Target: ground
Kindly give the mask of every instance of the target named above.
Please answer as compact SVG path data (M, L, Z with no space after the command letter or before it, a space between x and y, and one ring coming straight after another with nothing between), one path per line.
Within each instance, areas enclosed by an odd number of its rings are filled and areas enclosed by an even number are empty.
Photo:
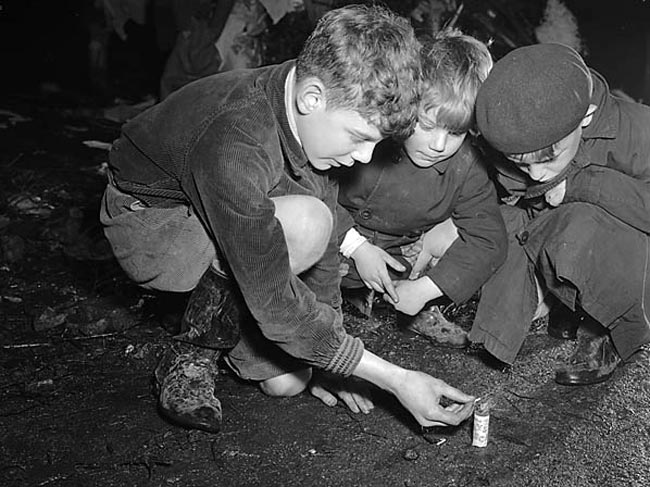
M373 319L367 319L346 306L345 323L351 332L362 337L368 349L405 367L426 371L471 394L493 396L488 447L471 447L471 420L458 427L423 432L395 400L376 390L376 409L369 415L354 415L341 406L328 408L307 394L289 399L268 399L252 385L239 381L224 368L217 384L224 411L223 430L217 434L185 430L165 422L157 413L151 371L171 339L186 297L149 293L132 285L113 260L96 219L105 179L104 168L108 153L100 142L109 143L119 134L119 124L105 119L106 113L50 94L46 97L12 98L0 107L0 341L0 484L10 486L170 486L431 486L650 486L650 386L648 365L622 366L611 381L591 387L560 387L553 382L553 366L569 354L574 343L551 339L543 326L533 327L517 363L507 371L480 354L436 347L426 339L400 329L393 311L378 304ZM445 309L447 314L468 329L475 303Z
M51 22L61 7L51 2L39 3L41 15L31 16L36 0L24 3L25 19L9 16L0 31L2 51L12 70L0 79L16 94L0 101L0 486L423 486L585 486L638 487L650 485L650 364L621 367L609 382L589 387L560 387L553 382L553 367L569 355L574 344L549 338L543 323L532 328L516 364L507 370L480 353L441 348L399 326L394 312L377 302L374 317L368 320L346 305L345 324L372 351L404 367L423 370L473 395L493 397L488 447L472 447L472 420L454 428L422 431L396 400L375 390L376 409L369 415L354 415L341 406L329 408L307 394L290 399L268 399L255 386L239 381L224 367L217 384L224 411L223 429L217 434L185 430L163 420L157 412L151 372L173 336L187 296L150 293L131 284L114 261L97 220L99 204L105 182L106 147L119 135L119 120L129 115L127 106L107 112L93 99L65 91L84 76L85 44L69 33L77 14ZM577 9L590 47L590 63L607 75L612 85L641 99L639 29L613 23L626 7L640 9L641 2L627 0L615 11L593 10L593 3L568 2ZM304 35L303 25L290 25L276 41L273 61ZM468 329L476 306L474 300L462 306L445 308L446 315ZM73 14L81 1L63 2ZM125 97L124 89L139 83L122 83L118 92ZM24 33L39 31L31 43Z

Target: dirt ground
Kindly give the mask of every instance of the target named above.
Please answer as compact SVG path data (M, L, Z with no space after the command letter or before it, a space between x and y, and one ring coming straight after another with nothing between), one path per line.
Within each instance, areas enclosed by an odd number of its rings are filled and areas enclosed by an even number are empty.
M560 387L553 382L554 363L567 357L574 343L551 339L543 326L532 329L517 363L506 371L477 354L434 347L424 338L401 330L391 309L379 306L373 319L366 319L346 307L346 326L364 339L367 348L403 366L426 371L470 393L494 396L488 448L471 447L471 420L457 427L423 432L395 400L377 390L375 411L366 416L352 414L342 407L327 408L307 394L291 399L271 400L224 369L218 383L224 411L223 430L217 434L189 431L168 424L158 415L151 387L151 370L170 339L186 297L147 293L131 284L113 260L96 218L104 183L103 166L108 156L101 143L109 143L119 134L119 124L105 120L104 113L50 96L12 99L0 105L0 417L0 485L15 486L513 486L650 486L650 367L629 365L618 370L612 381L591 387ZM474 302L446 309L448 315L466 327L471 325Z

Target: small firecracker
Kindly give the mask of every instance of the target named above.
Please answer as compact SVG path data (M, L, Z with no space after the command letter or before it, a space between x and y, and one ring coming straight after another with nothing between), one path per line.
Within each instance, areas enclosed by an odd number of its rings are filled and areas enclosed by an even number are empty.
M488 398L477 398L475 403L472 446L479 447L486 447L488 442L490 411L490 404Z

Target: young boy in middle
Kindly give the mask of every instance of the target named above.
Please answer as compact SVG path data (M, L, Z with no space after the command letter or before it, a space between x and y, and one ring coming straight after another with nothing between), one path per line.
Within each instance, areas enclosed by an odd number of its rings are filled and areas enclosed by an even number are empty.
M349 214L341 219L342 287L351 290L368 288L367 297L379 292L399 311L407 315L420 315L409 325L440 344L460 348L467 344L467 332L445 319L436 304L422 311L429 302L445 296L458 304L471 297L505 260L507 239L495 189L478 152L467 135L474 127L474 106L478 89L492 67L492 58L485 44L455 29L448 29L429 39L424 39L421 58L423 74L417 124L414 133L404 141L386 140L377 145L370 165L356 166L341 176L339 203Z

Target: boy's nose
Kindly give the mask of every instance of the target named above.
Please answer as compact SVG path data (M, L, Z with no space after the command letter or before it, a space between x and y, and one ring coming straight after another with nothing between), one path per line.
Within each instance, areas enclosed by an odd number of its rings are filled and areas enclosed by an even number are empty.
M429 143L429 148L435 151L440 152L444 151L446 144L446 139L447 137L445 131L434 131L431 135Z
M529 175L533 180L538 181L542 181L545 172L543 166L534 164L533 164L528 167L528 171Z
M355 150L352 154L353 159L361 163L368 163L371 161L373 152L377 143L367 142Z

